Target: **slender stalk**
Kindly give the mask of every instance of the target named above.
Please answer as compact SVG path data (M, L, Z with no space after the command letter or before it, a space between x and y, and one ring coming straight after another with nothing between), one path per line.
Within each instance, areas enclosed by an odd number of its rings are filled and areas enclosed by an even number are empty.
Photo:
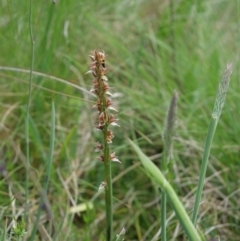
M166 228L166 218L167 206L166 208L167 200L167 195L165 191L163 190L162 189L161 202L161 240L163 241L167 241ZM165 141L164 143L164 147L162 162L161 169L164 176L166 177L166 176L168 169L167 160L168 162L167 155L167 150L165 148L167 148L166 143ZM163 139L164 141L164 138Z
M162 190L161 201L161 239L162 241L166 241L167 240L166 231L166 215L167 209L166 205L167 201L167 196L164 190ZM162 162L161 168L163 175L166 175L168 170L167 161L167 150L164 148L167 148L166 145L166 143L164 143L164 147Z
M226 69L223 75L222 80L219 85L217 94L211 119L209 127L205 144L204 153L203 155L201 168L197 192L195 200L192 218L193 224L196 225L199 208L203 190L204 182L206 174L207 167L211 146L212 142L218 122L219 119L224 105L227 92L230 80L230 76L232 72L232 66L233 65L229 64Z
M166 191L162 191L161 204L161 239L162 241L166 241L167 240L166 233L166 210L167 196L165 192Z
M29 17L29 28L31 44L31 55L30 74L29 81L28 98L26 111L25 126L26 146L26 158L27 162L26 169L25 190L25 213L24 215L25 223L27 223L27 215L28 201L29 191L28 193L29 185L29 177L30 161L30 157L29 138L29 123L30 109L32 90L32 78L33 74L34 58L34 41L32 27L32 0L30 0Z
M133 141L129 140L129 141L131 145L138 155L140 160L147 171L149 172L156 182L167 195L168 199L172 205L186 233L191 241L200 241L202 240L196 229L178 197L174 190L170 184L166 179L162 173L157 167L140 149Z
M164 148L162 161L161 170L165 178L168 172L168 165L171 159L172 155L172 147L173 137L175 129L176 116L177 108L177 101L178 95L177 91L174 91L174 92L168 112L168 113L164 130L163 137ZM166 228L166 212L167 208L166 206L167 200L167 196L165 192L166 191L162 191L161 206L161 240L163 241L167 241Z
M104 160L105 178L106 183L105 191L105 195L106 213L106 233L107 241L112 241L113 231L112 227L113 217L113 211L112 190L112 179L111 162L109 158L109 153L110 153L108 144L109 143L105 142L104 155Z
M207 167L212 142L217 125L218 121L218 117L217 119L211 118L211 119L207 135L202 162L200 173L198 188L195 201L194 206L192 217L192 222L193 220L194 225L196 225L198 211L199 211L200 202L201 200L204 183Z

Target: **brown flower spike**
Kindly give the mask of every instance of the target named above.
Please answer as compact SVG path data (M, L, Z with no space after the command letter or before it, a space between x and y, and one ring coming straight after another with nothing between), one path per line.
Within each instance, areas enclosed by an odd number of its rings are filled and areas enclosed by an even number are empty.
M98 111L98 115L96 128L102 130L104 134L105 142L106 140L108 144L112 143L112 140L114 136L113 131L112 131L108 129L109 125L115 126L119 126L117 123L118 119L116 119L114 115L109 111L112 110L116 111L112 106L112 100L108 97L113 95L109 92L109 84L107 83L108 79L107 80L106 74L108 70L105 65L105 55L104 53L99 51L95 51L94 53L95 54L90 56L90 57L92 61L89 73L93 73L92 74L94 78L93 83L93 88L89 91L96 95L97 99L96 103L92 107Z

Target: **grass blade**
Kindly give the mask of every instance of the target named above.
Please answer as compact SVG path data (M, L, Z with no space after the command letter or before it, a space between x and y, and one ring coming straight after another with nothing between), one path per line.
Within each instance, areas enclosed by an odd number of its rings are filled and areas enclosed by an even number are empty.
M161 171L159 170L155 164L151 162L151 161L141 150L133 141L129 140L130 143L133 148L138 155L140 159L140 160L145 168L151 175L164 192L168 195L168 199L171 203L180 221L186 233L191 241L200 241L202 240L193 224L190 219L190 218L187 213L178 197L172 187L169 183L165 178Z

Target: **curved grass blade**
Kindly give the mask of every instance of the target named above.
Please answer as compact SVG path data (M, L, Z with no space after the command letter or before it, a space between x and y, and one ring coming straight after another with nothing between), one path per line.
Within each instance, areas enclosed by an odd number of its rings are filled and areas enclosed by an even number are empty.
M151 175L156 182L167 195L168 199L172 205L184 229L187 235L191 241L199 241L203 240L198 233L191 220L187 213L178 197L170 184L165 178L161 171L159 170L155 164L151 162L151 161L141 150L133 141L129 140L129 142L139 157L141 162L145 168Z

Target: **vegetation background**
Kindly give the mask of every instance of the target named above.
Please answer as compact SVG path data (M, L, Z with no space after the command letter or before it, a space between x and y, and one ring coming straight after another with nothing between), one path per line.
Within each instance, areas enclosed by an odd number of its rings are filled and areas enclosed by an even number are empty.
M162 148L161 137L167 110L174 89L179 91L178 125L174 145L174 158L169 175L170 181L190 214L192 210L204 143L219 81L227 63L232 62L234 67L226 103L214 138L199 219L199 227L207 237L219 237L223 240L240 240L240 217L239 213L240 199L239 145L240 141L239 76L240 4L239 0L204 0L200 1L178 0L133 0L55 1L32 1L32 25L35 42L34 51L34 71L45 74L34 73L30 116L30 154L31 160L28 217L30 221L34 219L38 207L45 176L47 156L49 152L51 113L51 101L54 100L56 109L56 141L49 189L48 200L44 205L36 240L104 240L104 196L98 192L98 188L103 179L103 166L94 153L94 144L100 136L94 130L95 114L91 107L95 99L79 87L90 90L92 85L92 78L85 74L89 68L90 60L87 56L95 49L104 50L107 56L108 77L112 92L117 94L114 102L118 110L121 128L116 129L112 147L123 164L114 166L113 170L114 182L114 230L118 234L124 226L127 231L124 240L159 240L160 216L160 191L148 177L126 141L126 137L137 140L140 147L160 167ZM14 219L19 220L24 217L24 207L26 164L25 113L28 95L29 73L31 62L31 44L29 30L30 1L12 1L0 0L0 176L0 205L1 231L6 230L10 234ZM168 240L186 240L174 212L168 207ZM32 224L29 220L26 232L31 233ZM89 201L93 205L86 208Z

